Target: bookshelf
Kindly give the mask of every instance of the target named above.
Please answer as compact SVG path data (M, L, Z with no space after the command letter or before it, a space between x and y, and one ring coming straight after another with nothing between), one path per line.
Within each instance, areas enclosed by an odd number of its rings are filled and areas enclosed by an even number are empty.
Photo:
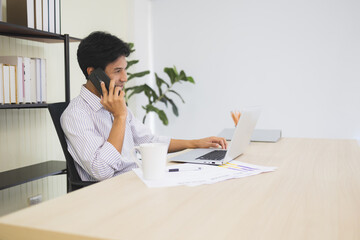
M40 42L51 43L64 43L64 65L65 77L64 81L65 85L65 101L68 102L70 101L70 79L69 46L70 42L78 42L82 40L78 38L71 37L67 34L61 35L35 29L33 29L18 25L0 21L0 35L17 38L34 41ZM47 104L42 103L38 104L12 104L0 105L0 109L10 109L33 108L46 108Z
M0 35L16 38L52 44L53 43L64 43L64 59L65 63L64 65L65 77L64 81L65 87L65 101L70 102L70 79L69 46L70 42L78 42L82 39L71 37L67 34L61 35L17 25L0 21ZM66 163L61 161L48 161L46 162L32 165L3 172L0 172L0 189L4 189L49 176L66 173ZM24 109L43 108L47 108L49 104L42 103L31 104L8 104L0 105L0 109Z
M40 163L16 169L3 172L0 173L0 190L23 184L28 182L40 179L45 177L57 175L66 173L66 163L62 161L49 161Z
M35 41L49 43L60 43L65 41L66 39L66 34L64 35L59 35L54 33L43 31L22 26L10 23L0 21L0 35L8 36L10 37L14 37ZM77 42L81 41L81 39L72 37L69 37L69 42Z

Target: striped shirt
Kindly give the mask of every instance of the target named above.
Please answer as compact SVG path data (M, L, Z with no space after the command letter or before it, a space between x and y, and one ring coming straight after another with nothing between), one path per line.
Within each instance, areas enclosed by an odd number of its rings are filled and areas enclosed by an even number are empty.
M62 128L65 134L69 153L71 154L75 161L75 165L81 179L85 181L103 180L123 173L137 167L136 163L133 160L133 148L143 143L154 142L170 143L170 137L154 136L144 124L137 120L129 109L127 115L124 140L121 153L117 151L115 147L107 141L112 127L113 117L111 113L104 108L100 102L100 98L92 93L86 88L82 86L79 96L73 99L60 118Z

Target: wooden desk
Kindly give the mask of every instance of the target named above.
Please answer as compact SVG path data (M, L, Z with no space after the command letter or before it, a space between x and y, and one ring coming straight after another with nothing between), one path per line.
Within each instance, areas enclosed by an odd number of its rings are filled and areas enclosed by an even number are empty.
M251 143L247 152L238 159L249 163L279 167L274 172L197 187L178 187L155 189L149 189L131 172L63 196L0 218L0 239L42 239L202 239L327 239L360 239L360 148L355 140L288 139L284 138L277 143Z

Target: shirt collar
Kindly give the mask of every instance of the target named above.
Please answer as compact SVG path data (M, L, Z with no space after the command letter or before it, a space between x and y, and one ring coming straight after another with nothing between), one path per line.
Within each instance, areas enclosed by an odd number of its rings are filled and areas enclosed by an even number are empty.
M81 88L80 95L84 100L84 101L88 103L91 108L95 111L97 111L103 108L103 106L100 102L100 98L91 92L83 85Z

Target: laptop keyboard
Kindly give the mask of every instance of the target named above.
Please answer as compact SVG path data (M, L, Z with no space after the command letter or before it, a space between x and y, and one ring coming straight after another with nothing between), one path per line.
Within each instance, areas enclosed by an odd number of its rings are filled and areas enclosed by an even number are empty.
M197 158L195 159L199 159L214 160L220 160L224 159L225 156L227 151L221 150L216 150L212 151L208 153Z

